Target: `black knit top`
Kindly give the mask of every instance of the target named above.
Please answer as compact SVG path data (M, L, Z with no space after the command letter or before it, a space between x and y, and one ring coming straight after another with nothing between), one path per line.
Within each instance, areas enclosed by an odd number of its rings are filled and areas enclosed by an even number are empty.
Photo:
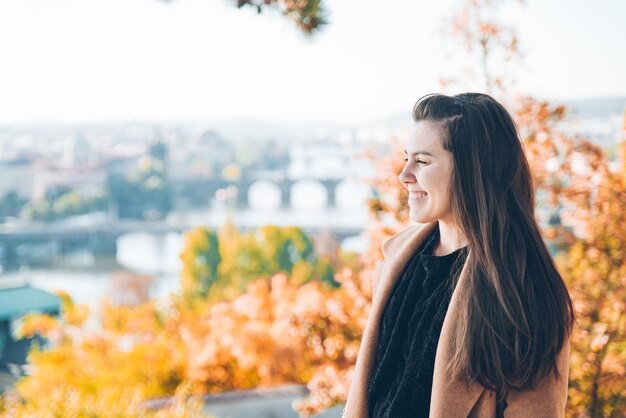
M436 350L444 319L452 293L452 276L458 275L467 255L467 246L443 256L433 256L433 250L439 240L439 228L437 227L419 248L407 264L403 273L398 279L381 318L378 349L368 391L369 418L397 418L404 417L427 418L429 413Z

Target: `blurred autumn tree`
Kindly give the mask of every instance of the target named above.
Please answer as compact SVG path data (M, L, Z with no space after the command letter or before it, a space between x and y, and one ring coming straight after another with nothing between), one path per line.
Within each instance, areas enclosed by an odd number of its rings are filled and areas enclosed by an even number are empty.
M514 28L502 23L499 14L501 6L514 2L522 4L525 0L458 0L454 13L443 21L441 27L441 43L445 46L441 50L445 56L447 66L441 71L440 84L443 88L451 87L468 91L475 90L498 96L506 95L516 80L515 72L521 65L522 53L519 48L518 36ZM452 61L456 65L449 65Z
M33 350L29 354L30 373L18 381L15 390L4 395L4 415L12 417L109 417L132 416L157 417L201 417L201 405L182 401L189 388L182 383L185 376L186 350L172 321L165 320L163 313L158 310L154 301L133 307L114 307L104 300L99 313L99 329L91 329L86 323L90 310L84 305L75 305L67 294L61 294L62 313L60 318L44 315L31 315L25 318L19 335L30 335L37 333L47 338L52 346ZM147 398L165 395L175 396L177 400L173 406L153 413L143 408L143 401Z
M41 314L25 318L20 334L27 335L38 333L46 337L52 345L44 350L34 350L29 354L30 374L20 379L14 392L5 397L4 412L13 417L40 416L82 416L105 417L130 416L200 416L201 405L185 402L186 396L291 383L308 383L313 392L310 397L299 401L298 406L302 411L318 411L345 399L352 365L355 361L366 318L362 312L368 308L371 288L362 284L372 282L353 275L351 269L344 269L334 276L342 287L336 288L316 280L301 285L290 283L286 273L275 274L268 280L261 278L248 283L246 291L231 301L211 302L204 300L192 308L182 299L174 298L168 306L159 306L155 300L136 306L114 306L104 300L97 315L98 329L85 325L90 312L84 305L74 305L68 295L63 295L63 309L60 319ZM146 409L146 399L173 395L178 402L167 409L153 412Z
M285 16L294 22L301 31L308 35L318 30L327 23L324 14L324 10L321 0L234 0L238 8L249 6L256 8L259 14L264 9L270 7L279 10Z
M239 233L230 216L218 233L203 227L198 227L185 234L185 248L181 255L183 266L181 277L183 296L187 301L198 300L214 302L233 299L243 293L250 282L260 277L269 277L280 272L286 272L292 284L304 284L314 278L335 287L339 285L333 278L334 270L328 259L317 256L312 242L302 229L294 226L281 227L272 225L266 225L244 234Z
M564 208L560 230L549 232L570 245L557 256L557 262L568 283L578 316L577 327L572 337L572 350L570 370L570 389L569 416L608 417L622 417L626 415L626 225L624 221L626 202L626 140L622 139L619 148L621 160L615 169L611 169L600 148L585 142L576 143L567 158L560 164L559 173L570 171L570 181L564 186L558 182L550 187L561 190L556 197Z
M327 24L325 9L321 0L235 0L234 3L237 8L250 7L256 9L260 15L263 10L270 9L277 11L290 20L298 27L303 34L308 36L320 30L323 26ZM161 0L166 2L170 2L174 0Z
M180 256L183 264L181 275L181 287L183 292L183 296L188 299L206 298L210 288L217 281L218 277L217 271L221 260L217 237L215 233L205 228L198 227L184 234L185 250Z

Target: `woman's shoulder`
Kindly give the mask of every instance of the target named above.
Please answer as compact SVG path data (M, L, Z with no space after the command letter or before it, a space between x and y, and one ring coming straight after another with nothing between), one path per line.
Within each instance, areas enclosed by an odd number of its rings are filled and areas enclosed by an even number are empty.
M432 221L434 222L424 224L416 223L409 224L400 230L400 231L386 239L382 243L382 251L384 256L386 257L399 249L403 244L407 242L407 239L421 232L419 231L432 232L433 228L437 226L437 221Z

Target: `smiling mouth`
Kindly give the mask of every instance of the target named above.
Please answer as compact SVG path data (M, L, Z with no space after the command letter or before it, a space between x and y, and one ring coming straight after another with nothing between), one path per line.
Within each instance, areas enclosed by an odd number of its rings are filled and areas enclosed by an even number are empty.
M408 201L411 202L419 200L427 196L427 193L425 192L411 192L413 193L409 193L409 197Z

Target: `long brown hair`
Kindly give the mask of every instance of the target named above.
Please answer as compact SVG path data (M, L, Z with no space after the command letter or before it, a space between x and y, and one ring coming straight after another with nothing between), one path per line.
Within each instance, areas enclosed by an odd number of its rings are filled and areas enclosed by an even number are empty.
M531 173L515 123L504 107L489 95L477 93L466 93L453 96L430 94L418 99L413 110L413 120L439 123L442 129L443 147L454 156L450 188L453 215L467 238L469 251L465 267L468 275L461 303L461 317L454 332L454 356L450 368L455 375L469 382L477 382L486 388L496 391L498 400L502 401L510 390L529 390L552 371L558 379L556 357L571 332L575 320L573 306L565 284L543 240L534 215L534 193Z

